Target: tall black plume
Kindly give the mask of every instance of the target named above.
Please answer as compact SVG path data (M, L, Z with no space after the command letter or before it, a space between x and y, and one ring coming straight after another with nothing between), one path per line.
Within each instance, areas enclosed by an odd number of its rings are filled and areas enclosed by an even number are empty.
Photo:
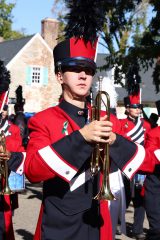
M67 24L65 28L65 37L68 38L75 37L79 38L83 37L84 41L87 42L89 41L93 43L96 41L98 34L102 29L105 21L106 21L105 15L106 11L106 5L108 2L108 6L113 1L109 0L65 0L65 2L70 12L66 15L65 19L67 20Z
M4 92L8 91L10 82L10 72L8 71L4 65L3 61L0 60L0 94L4 93Z
M139 69L137 64L136 63L134 64L130 64L132 65L128 66L128 73L126 75L126 87L129 95L132 94L130 95L135 95L139 93L140 88L141 78L139 74Z
M15 92L16 94L16 101L18 104L22 104L23 102L23 96L22 91L22 87L23 86L19 85L16 90Z

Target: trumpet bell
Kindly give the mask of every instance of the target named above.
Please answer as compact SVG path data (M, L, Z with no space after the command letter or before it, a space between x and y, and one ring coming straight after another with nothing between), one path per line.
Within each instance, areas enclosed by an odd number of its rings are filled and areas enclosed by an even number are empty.
M0 178L1 184L1 185L0 195L10 195L14 193L15 192L12 192L9 186L8 177L8 169L7 162L4 160L0 159L0 172L1 180Z
M10 188L9 187L9 186L5 187L0 193L0 195L10 195L15 193L13 192L12 192Z
M9 173L8 167L7 160L2 157L0 159L0 170L1 180L0 178L1 184L1 188L0 195L9 195L13 193L10 189L8 179L8 171ZM1 145L3 149L2 153L5 154L6 154L6 140L5 135L3 131L1 131L0 136L0 147Z
M105 188L107 189L101 189L98 194L94 197L94 200L108 200L106 201L110 200L113 201L111 200L116 200L116 199L112 193L109 188Z

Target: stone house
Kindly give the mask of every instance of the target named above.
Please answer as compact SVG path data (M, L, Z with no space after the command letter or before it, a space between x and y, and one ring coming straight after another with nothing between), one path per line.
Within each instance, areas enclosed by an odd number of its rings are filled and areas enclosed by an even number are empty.
M23 92L23 96L25 99L24 112L37 112L42 110L48 107L56 104L61 93L61 88L54 76L53 48L57 43L58 29L59 23L57 20L49 19L48 18L41 21L41 35L38 33L32 36L26 37L20 39L0 42L0 58L4 63L7 68L11 74L11 82L10 86L9 95L10 103L14 102L15 96L15 91L18 86L22 85ZM9 109L10 113L13 113L13 104L9 104Z

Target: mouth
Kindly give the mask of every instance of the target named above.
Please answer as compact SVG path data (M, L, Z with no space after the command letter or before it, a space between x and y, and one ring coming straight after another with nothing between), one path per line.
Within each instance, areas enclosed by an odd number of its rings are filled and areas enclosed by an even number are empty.
M86 84L82 83L81 83L76 86L85 87L86 87Z

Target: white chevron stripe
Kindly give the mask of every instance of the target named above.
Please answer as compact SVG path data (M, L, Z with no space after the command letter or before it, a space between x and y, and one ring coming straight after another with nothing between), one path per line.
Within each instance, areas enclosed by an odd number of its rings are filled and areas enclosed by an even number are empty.
M140 138L136 140L136 143L142 144L140 143L144 142L144 133Z
M43 148L38 151L40 155L47 165L54 171L59 175L66 179L68 181L69 181L74 177L77 172L77 171L66 163L60 158L56 155L56 153L52 150L50 146L46 146L48 147Z
M139 132L132 137L131 138L133 142L136 138L138 138L139 134L140 136L143 131L144 131L142 127ZM143 137L144 139L144 135L143 133ZM137 142L137 141L136 140L136 142Z
M3 127L0 128L0 131L4 131L7 127L9 123L8 124L8 119L7 122L6 120L3 126Z
M140 119L138 119L138 121L134 128L126 134L128 135L126 136L129 136L133 134L135 133L133 132L137 132L136 131L139 127L141 123Z
M6 137L11 135L11 132L10 134L9 130L5 132L6 128L7 130L8 125L10 125L8 121L8 119L3 126L4 127L0 128L0 132L3 131L4 131L4 133Z
M123 169L124 174L130 179L131 179L133 175L138 169L143 162L143 161L145 157L145 150L143 146L138 144L136 144L138 148L137 154L135 156L132 160L133 161L129 162L125 168L126 169Z

